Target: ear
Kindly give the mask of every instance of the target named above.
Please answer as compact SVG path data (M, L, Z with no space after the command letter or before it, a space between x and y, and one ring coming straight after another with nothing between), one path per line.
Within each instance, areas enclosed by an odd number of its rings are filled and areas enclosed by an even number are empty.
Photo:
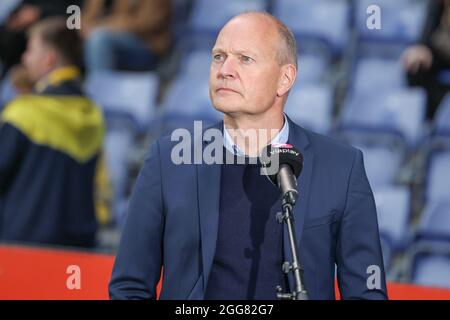
M282 66L280 79L277 92L277 96L281 97L285 95L292 87L294 84L297 75L297 71L296 67L292 64L287 64Z

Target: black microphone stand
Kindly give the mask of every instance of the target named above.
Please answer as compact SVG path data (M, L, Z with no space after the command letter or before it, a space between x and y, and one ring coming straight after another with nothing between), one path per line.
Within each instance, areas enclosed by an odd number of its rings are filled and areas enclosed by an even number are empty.
M294 219L292 211L296 201L296 196L291 192L287 192L284 196L282 202L282 212L277 213L276 218L279 223L285 222L287 225L289 237L290 247L292 254L292 263L287 261L283 263L282 270L286 275L290 272L293 272L295 280L295 287L293 291L289 293L283 293L283 290L281 286L277 286L276 290L277 292L277 298L280 300L309 300L303 279L303 267L302 269L299 259L295 231L293 223Z

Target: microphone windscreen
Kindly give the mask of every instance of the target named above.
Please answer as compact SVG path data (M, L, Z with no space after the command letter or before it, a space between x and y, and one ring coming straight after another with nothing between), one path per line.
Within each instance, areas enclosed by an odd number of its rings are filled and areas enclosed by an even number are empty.
M303 155L293 146L289 144L273 144L267 146L262 153L262 157L266 159L266 161L263 161L263 166L267 167L273 164L274 157L278 157L278 169L276 173L268 176L272 181L276 181L276 177L278 173L279 168L282 165L289 165L291 168L296 178L298 178L303 168Z

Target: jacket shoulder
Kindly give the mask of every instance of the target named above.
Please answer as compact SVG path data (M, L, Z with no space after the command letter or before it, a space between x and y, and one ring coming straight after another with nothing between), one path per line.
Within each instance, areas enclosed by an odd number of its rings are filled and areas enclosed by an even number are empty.
M335 138L317 133L304 129L303 129L308 138L312 147L317 154L324 155L331 157L331 159L348 158L353 159L360 150L346 143Z
M178 129L169 134L164 135L156 139L153 143L153 147L157 148L160 155L162 157L170 156L175 146L179 145L179 148L190 148L192 153L196 148L202 148L204 142L210 138L209 136L211 135L215 136L219 134L222 139L222 129L223 123L221 121L213 125L206 127L202 127L202 126L190 128L189 129L183 128Z

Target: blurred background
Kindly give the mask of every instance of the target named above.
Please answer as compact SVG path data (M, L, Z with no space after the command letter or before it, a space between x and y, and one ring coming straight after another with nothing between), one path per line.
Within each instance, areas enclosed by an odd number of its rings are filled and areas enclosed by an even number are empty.
M66 9L71 3L81 7L81 34L84 44L83 85L85 93L101 108L107 125L103 146L110 192L104 193L106 208L99 222L96 246L85 250L114 254L117 248L132 187L152 140L177 128L191 126L194 120L203 120L204 126L222 119L211 105L208 94L210 51L219 30L230 17L247 10L268 11L286 23L296 35L299 53L299 76L288 100L286 111L293 121L309 129L347 142L363 150L366 169L376 200L385 266L389 281L410 283L450 288L450 93L450 1L442 0L188 0L94 1L33 1L1 0L0 5L0 111L19 95L31 92L34 84L27 76L27 70L18 66L26 46L26 31L35 23L50 16L68 16ZM372 5L380 7L381 29L370 29L366 23L375 12L367 9Z

